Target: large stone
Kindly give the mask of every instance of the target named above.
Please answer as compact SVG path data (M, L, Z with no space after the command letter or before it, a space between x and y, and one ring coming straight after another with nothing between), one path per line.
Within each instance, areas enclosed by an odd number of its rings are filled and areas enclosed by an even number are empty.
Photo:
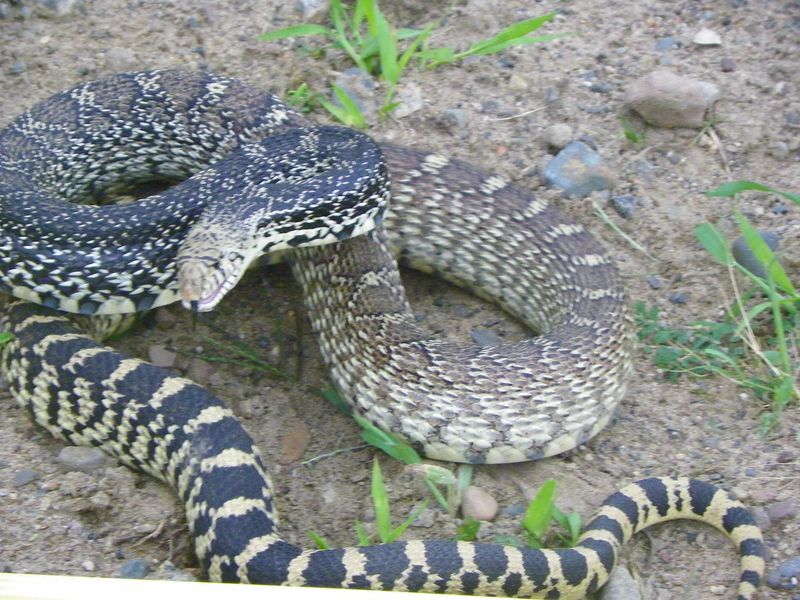
M692 128L703 127L707 110L722 96L719 88L713 84L680 76L668 70L662 69L652 72L634 81L628 88L625 94L625 103L639 114L648 122L654 125L667 128L685 127Z

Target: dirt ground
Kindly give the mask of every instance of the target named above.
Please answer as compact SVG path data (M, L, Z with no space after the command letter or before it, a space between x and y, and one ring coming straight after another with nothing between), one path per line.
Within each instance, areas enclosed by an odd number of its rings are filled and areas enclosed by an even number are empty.
M404 78L422 90L423 106L407 117L379 122L369 130L377 138L457 155L555 198L559 195L542 187L537 173L546 151L542 137L546 126L562 122L595 144L617 178L613 195L632 195L640 201L631 220L606 212L651 255L638 253L594 214L591 200L555 200L601 239L617 263L632 298L659 306L665 321L675 325L720 315L730 294L726 275L696 244L693 227L707 220L734 236L730 201L705 197L702 192L732 179L753 179L786 190L800 191L800 46L800 2L763 0L572 2L508 0L404 1L382 3L392 22L412 27L443 19L433 43L461 48L515 21L559 10L547 32L575 32L573 36L431 71L411 69ZM315 342L301 311L298 290L285 266L254 271L194 331L185 310L169 306L120 346L143 358L158 344L178 352L178 367L201 380L236 409L270 461L285 538L310 548L309 528L339 546L354 543L353 520L370 520L369 479L373 450L334 451L360 446L357 425L318 396L327 381ZM794 515L774 521L765 532L770 568L800 553L800 522L797 513L800 432L796 405L767 437L759 437L760 402L728 382L712 378L669 384L641 351L629 390L614 422L592 441L567 455L527 464L476 468L475 484L488 489L501 504L501 516L481 530L481 540L519 530L515 512L548 477L559 480L559 506L588 516L604 497L632 479L649 475L687 475L715 481L755 508L795 502ZM0 125L56 91L117 71L164 67L200 68L243 79L281 94L305 81L320 90L350 65L331 56L320 61L289 43L258 42L257 34L302 21L292 2L269 0L202 1L82 0L0 5L9 17L0 20ZM0 391L0 571L114 576L130 558L148 560L159 577L198 574L180 507L169 490L157 482L110 464L88 474L63 472L55 459L63 445L38 428ZM635 574L646 599L733 597L738 563L730 543L707 527L678 522L655 529L626 547L624 561ZM718 85L723 92L714 130L721 143L696 131L647 129L644 145L625 141L619 119L625 86L659 66ZM416 311L432 329L468 340L471 330L483 328L507 338L523 335L519 327L491 307L431 278L408 274L409 293ZM741 206L759 228L778 231L784 240L798 239L800 210L771 195L748 196ZM299 381L275 382L245 364L210 363L219 342L241 341ZM423 496L395 461L382 460L397 515L405 515ZM433 528L412 527L412 536L430 538L452 534L452 522L435 512ZM698 47L690 40L704 26L721 35L722 46ZM36 473L32 482L15 486L15 477L26 468ZM764 591L761 598L798 598L794 592ZM39 5L65 5L69 12L59 18ZM309 443L300 459L291 456L291 444ZM674 292L686 292L685 304L669 301ZM722 58L733 59L733 70L720 68ZM786 263L797 267L798 254L786 255ZM657 277L663 285L654 290L647 277ZM603 204L609 197L596 193L593 199Z

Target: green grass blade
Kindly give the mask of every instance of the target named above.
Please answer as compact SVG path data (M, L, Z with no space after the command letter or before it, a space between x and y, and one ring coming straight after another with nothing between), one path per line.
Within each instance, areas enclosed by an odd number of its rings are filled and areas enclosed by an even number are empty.
M396 541L405 531L420 515L427 507L428 501L426 500L421 503L419 507L408 516L402 523L392 530L387 538L382 542L389 543Z
M326 550L331 548L330 544L321 536L310 530L305 533L310 537L317 547L317 548L322 550Z
M457 530L456 539L460 541L470 542L476 540L481 524L481 522L472 517L466 517L459 526Z
M0 332L0 345L4 344L13 339L13 334L12 334L8 332Z
M328 28L321 25L313 24L301 24L267 32L256 37L261 41L272 41L294 37L300 37L318 35L329 37L333 37L331 32Z
M367 19L370 29L370 33L378 40L379 57L381 72L381 77L393 86L396 85L400 75L397 62L397 41L394 32L374 1L372 0L370 8L367 12Z
M457 57L462 58L466 56L476 56L481 55L494 54L506 49L512 47L536 43L542 43L562 38L571 34L561 33L556 34L550 34L539 36L529 36L505 42L486 48L468 51L461 56L457 55Z
M357 536L357 542L358 546L362 547L366 547L371 545L370 537L365 528L363 524L359 520L355 520L355 528Z
M316 99L321 105L337 119L345 125L362 129L366 128L366 121L358 106L343 89L333 83L332 88L334 94L341 104L341 106L335 104L322 95L318 95Z
M709 223L702 223L696 227L696 237L707 251L718 261L726 266L733 263L733 257L729 251L727 243L719 230L713 225Z
M782 196L796 204L800 205L800 194L781 191L765 185L756 182L745 180L730 182L718 187L713 190L706 192L706 195L713 197L731 197L744 191L758 191L778 194Z
M394 436L381 430L366 419L354 413L353 416L362 429L361 436L365 442L378 448L388 455L406 464L417 464L423 462L418 453L410 446L404 443Z
M375 515L377 532L380 539L384 544L391 534L391 512L379 462L376 456L373 460L373 465L371 487L371 492Z
M547 531L553 518L553 513L556 491L556 480L550 479L542 485L534 498L528 505L522 523L525 530L537 540L541 540Z
M459 54L464 56L496 52L506 47L507 43L523 37L550 21L557 15L554 11L541 16L515 23L507 27L491 38L475 43L467 50Z

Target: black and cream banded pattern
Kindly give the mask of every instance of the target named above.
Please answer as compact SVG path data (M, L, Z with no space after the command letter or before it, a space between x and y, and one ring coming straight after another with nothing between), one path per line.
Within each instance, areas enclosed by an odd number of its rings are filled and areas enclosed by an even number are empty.
M631 484L606 499L573 549L546 550L450 541L409 541L371 547L305 551L282 540L277 529L272 489L260 452L234 415L207 391L189 380L168 375L164 370L98 345L57 312L28 303L18 303L7 312L0 325L16 336L2 351L3 371L13 393L39 424L69 443L99 446L126 464L169 483L184 502L197 553L210 578L218 581L513 596L556 599L581 598L603 585L618 558L620 547L637 532L654 524L675 519L695 519L715 526L734 541L742 558L738 600L752 599L763 572L764 550L759 529L744 506L710 483L687 479L649 478Z

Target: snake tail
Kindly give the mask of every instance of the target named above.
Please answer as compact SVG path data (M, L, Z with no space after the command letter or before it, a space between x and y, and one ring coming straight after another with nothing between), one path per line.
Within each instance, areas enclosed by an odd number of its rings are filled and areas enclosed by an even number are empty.
M217 398L195 383L102 346L78 330L66 317L45 307L19 301L8 306L0 328L12 332L15 337L2 348L1 372L17 402L43 427L69 443L99 447L123 463L167 482L182 499L199 560L211 580L271 584L439 592L559 599L582 598L604 584L618 559L620 548L638 531L657 523L674 519L695 519L717 527L735 543L742 558L738 600L752 599L764 568L764 548L759 530L743 505L712 484L689 479L649 478L634 483L608 497L573 548L558 550L522 548L492 544L449 541L409 541L365 547L306 551L283 540L278 532L272 488L261 454L239 421Z

